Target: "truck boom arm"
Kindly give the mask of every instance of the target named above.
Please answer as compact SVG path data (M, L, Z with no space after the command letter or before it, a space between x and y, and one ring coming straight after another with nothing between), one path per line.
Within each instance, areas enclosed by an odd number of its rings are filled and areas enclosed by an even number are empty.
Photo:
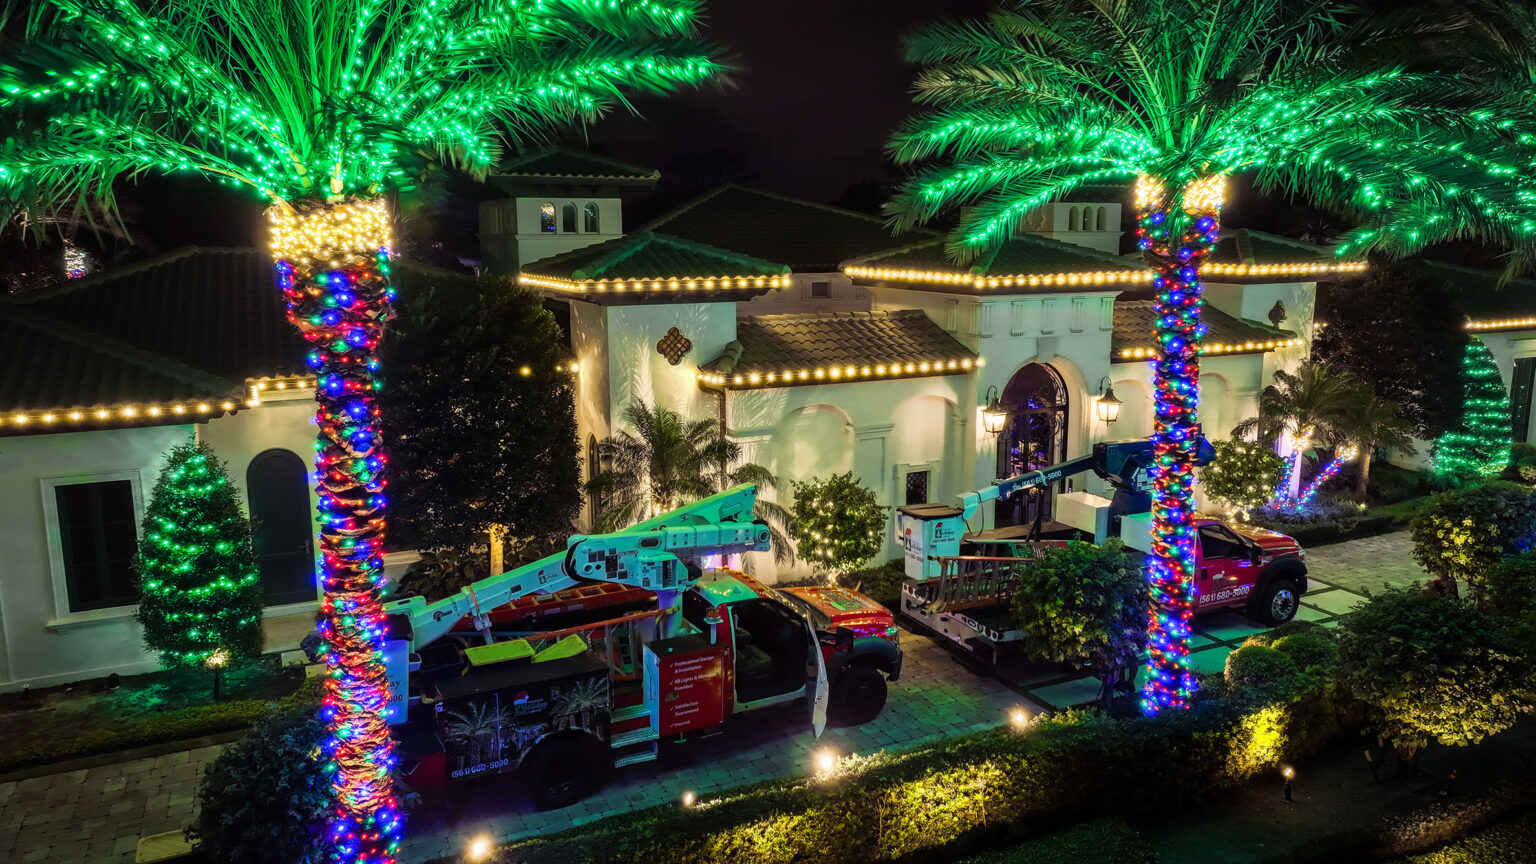
M744 484L609 535L572 535L566 550L464 587L459 593L429 604L421 596L385 603L386 616L403 616L410 623L412 651L428 644L449 632L461 618L472 615L481 621L493 609L535 592L552 592L572 587L583 579L619 583L652 590L682 590L697 577L682 562L699 556L770 550L770 533L766 524L754 520L755 487Z

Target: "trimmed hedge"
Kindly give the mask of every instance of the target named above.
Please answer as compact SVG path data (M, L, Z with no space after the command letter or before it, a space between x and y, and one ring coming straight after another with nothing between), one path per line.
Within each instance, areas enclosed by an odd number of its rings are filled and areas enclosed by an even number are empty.
M1149 719L1110 720L1094 713L1068 712L1039 720L1022 733L1002 728L941 741L923 747L847 760L832 778L785 778L767 781L704 799L690 809L665 805L605 819L559 835L529 839L508 848L505 858L528 864L616 864L640 860L692 864L728 861L738 864L852 864L966 854L994 845L1009 826L1027 821L1031 826L1166 806L1195 799L1273 771L1277 763L1301 759L1359 726L1348 700L1332 682L1299 673L1268 691L1202 702L1193 709Z
M1007 848L991 851L966 859L958 864L1154 864L1159 858L1150 845L1133 829L1121 820L1102 819L1079 824L1040 838Z
M308 679L293 693L278 700L250 699L177 709L126 723L116 728L89 733L67 741L32 745L0 752L0 772L17 770L43 764L165 742L187 739L247 728L264 718L275 706L286 708L319 703L319 679Z
M1291 536L1304 548L1319 546L1372 536L1393 531L1397 524L1397 519L1393 514L1369 512L1363 516L1334 520L1300 523L1270 522L1257 518L1252 520L1254 524Z

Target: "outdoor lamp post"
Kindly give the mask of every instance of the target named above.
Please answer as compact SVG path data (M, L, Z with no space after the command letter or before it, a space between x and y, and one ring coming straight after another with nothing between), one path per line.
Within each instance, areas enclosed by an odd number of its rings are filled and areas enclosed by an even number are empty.
M997 388L995 385L989 387L987 393L988 403L982 412L982 420L985 431L995 436L1002 432L1008 413L999 401Z
M1099 420L1107 425L1116 422L1123 402L1115 396L1108 376L1104 376L1100 383L1101 393L1096 402L1096 413Z

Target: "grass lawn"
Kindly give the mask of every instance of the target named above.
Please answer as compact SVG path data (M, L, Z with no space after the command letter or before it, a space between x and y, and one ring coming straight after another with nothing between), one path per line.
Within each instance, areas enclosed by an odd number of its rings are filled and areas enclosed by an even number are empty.
M181 737L191 737L243 726L268 702L292 696L304 681L303 667L281 668L275 654L230 667L223 675L220 700L213 700L211 674L201 670L160 671L136 676L111 676L31 691L0 694L0 726L8 733L0 739L0 772L38 762L121 749Z

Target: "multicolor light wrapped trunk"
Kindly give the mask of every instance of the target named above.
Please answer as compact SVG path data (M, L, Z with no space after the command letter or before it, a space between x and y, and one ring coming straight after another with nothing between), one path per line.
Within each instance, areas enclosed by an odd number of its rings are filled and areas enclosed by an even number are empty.
M331 732L324 749L339 804L330 832L333 861L379 864L396 860L402 821L393 789L394 746L387 726L388 690L383 658L384 628L382 600L386 461L381 449L377 346L392 312L393 291L389 278L390 218L385 200L373 199L330 204L278 205L270 210L272 249L290 320L313 346L306 362L317 374L316 396L318 436L315 459L324 593L321 630L327 646L323 716Z
M1141 691L1144 714L1188 707L1197 682L1186 665L1195 598L1194 465L1201 431L1198 419L1200 344L1207 327L1199 321L1203 299L1198 267L1217 242L1225 177L1210 174L1184 184L1176 201L1161 179L1143 175L1136 185L1137 245L1154 272L1157 357L1154 363L1154 459L1148 473L1153 485L1152 522L1152 553L1148 562L1150 607L1148 675Z

